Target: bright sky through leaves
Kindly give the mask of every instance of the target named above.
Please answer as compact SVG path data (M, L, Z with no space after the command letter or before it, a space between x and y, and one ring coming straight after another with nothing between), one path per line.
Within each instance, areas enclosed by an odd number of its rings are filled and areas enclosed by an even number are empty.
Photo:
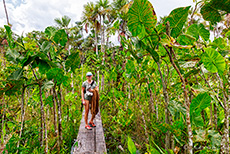
M83 5L90 1L95 2L97 0L67 0L63 1L59 0L48 0L50 1L44 0L6 0L7 9L9 17L10 22L13 26L13 31L20 35L24 32L24 33L29 32L33 30L39 30L44 31L45 27L55 25L54 20L55 18L59 18L65 15L69 16L72 20L70 21L73 26L75 21L79 21L82 15ZM178 7L184 6L193 5L193 0L150 0L151 4L152 3L158 17L167 15L174 9ZM2 28L6 23L7 25L4 9L2 3L0 6L0 24Z

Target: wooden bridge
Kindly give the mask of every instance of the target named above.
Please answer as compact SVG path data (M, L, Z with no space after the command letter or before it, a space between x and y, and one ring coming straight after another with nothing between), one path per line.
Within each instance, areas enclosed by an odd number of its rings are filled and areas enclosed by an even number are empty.
M96 127L93 127L92 130L89 130L85 129L85 122L84 117L85 109L82 113L82 117L81 122L79 129L78 135L74 145L73 146L71 152L71 154L106 154L106 146L104 137L104 133L102 125L101 117L100 112L97 114L94 120ZM88 121L91 119L91 114L89 110Z

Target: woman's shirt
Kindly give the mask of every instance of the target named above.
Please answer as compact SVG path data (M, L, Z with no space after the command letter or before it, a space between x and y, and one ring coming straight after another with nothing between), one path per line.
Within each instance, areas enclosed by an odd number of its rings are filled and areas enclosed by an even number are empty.
M91 88L91 89L95 89L95 88L97 85L95 80L93 84L92 85L91 87L91 84L93 81L93 79L91 83L90 82L89 84L87 80L83 82L82 87L84 87L86 91L90 86ZM85 92L84 94L84 99L89 100L91 100L92 96L85 95L87 94Z

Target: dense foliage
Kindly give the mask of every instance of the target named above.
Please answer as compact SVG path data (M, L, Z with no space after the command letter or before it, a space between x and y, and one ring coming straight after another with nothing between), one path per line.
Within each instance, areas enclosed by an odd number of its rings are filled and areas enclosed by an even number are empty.
M4 153L70 153L72 147L77 135L81 117L81 85L85 78L85 72L92 71L100 89L100 108L108 153L150 153L154 154L161 153L229 153L229 139L230 75L230 48L229 44L230 34L230 13L227 0L195 1L194 7L189 6L173 9L169 15L158 20L152 4L147 0L116 0L111 3L107 0L100 0L95 3L89 2L84 7L82 21L76 22L75 26L69 28L70 18L66 16L54 20L58 25L48 27L43 31L35 31L28 33L24 36L19 36L12 32L10 24L0 29L1 53L0 86L1 148ZM118 34L118 46L109 40L113 34Z

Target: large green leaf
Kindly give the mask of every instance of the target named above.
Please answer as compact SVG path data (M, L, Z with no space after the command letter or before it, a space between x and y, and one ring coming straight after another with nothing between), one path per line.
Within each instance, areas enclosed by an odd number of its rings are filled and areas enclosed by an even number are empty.
M126 70L127 74L131 74L132 72L136 71L135 68L134 62L131 60L127 60L126 66Z
M130 137L128 135L128 148L130 153L132 154L136 154L136 147L134 143Z
M29 56L25 57L22 61L22 63L23 67L28 65L37 57L33 56Z
M39 68L39 72L42 74L45 74L51 67L49 64L49 62L44 60L39 60L39 65L38 63Z
M51 45L51 43L47 41L44 41L40 47L42 52L44 52L46 54L50 51Z
M204 41L207 41L208 40L210 36L210 32L206 29L205 30L205 26L202 24L195 24L191 25L188 29L186 33L191 36L192 36L198 40L199 38L200 35L201 37Z
M211 137L211 144L213 149L216 148L218 148L220 146L222 137L219 133L220 132L218 132L215 130L208 130L208 136Z
M11 29L12 28L7 25L4 25L4 26L6 30L7 37L7 41L11 50L12 49L15 47L14 41L12 35L13 34Z
M223 38L220 37L215 39L214 40L211 44L214 48L217 48L221 50L225 50L225 49L227 45L227 41Z
M48 106L53 107L53 96L49 96L45 99L44 103L45 101L45 105L50 105Z
M192 112L198 113L205 109L205 108L209 107L211 102L211 98L208 94L207 92L203 93L198 94L198 96L193 99L190 106L190 113L194 113Z
M199 34L204 41L205 41L209 40L210 34L209 30L207 30L203 24L200 24L199 27Z
M53 80L57 81L57 84L61 84L63 81L64 77L64 73L62 69L58 68L53 68L49 70L46 74L48 80L50 80L55 79Z
M196 134L194 137L195 137L195 142L205 142L206 140L206 130L198 129L199 130L195 130Z
M181 45L194 45L195 39L195 38L188 35L183 34L179 36L178 36L176 40L177 40L177 42Z
M143 32L143 26L148 34L151 34L157 22L157 18L155 12L151 3L147 0L134 0L134 2L131 8L129 9L128 14L128 22L127 24L130 31L135 38L136 35L137 37L139 33Z
M193 99L190 105L190 114L192 123L193 123L197 126L203 126L204 124L201 114L201 111L210 106L211 101L211 97L209 96L207 92L203 93L201 93L196 97Z
M204 19L212 22L213 23L219 22L221 20L221 16L219 12L217 12L219 11L215 9L209 4L204 5L201 9L201 11L200 11Z
M6 52L6 57L8 61L14 64L18 64L20 60L19 61L20 53L19 52L13 49L8 49Z
M204 63L205 68L212 73L220 72L218 73L222 74L224 72L226 64L224 58L221 54L214 49L212 48L206 48L204 53L201 58L203 63Z
M43 83L42 89L51 89L54 85L55 84L51 81L47 81Z
M153 58L155 62L159 62L159 56L157 52L151 48L149 47L147 47L147 51L150 53Z
M79 66L81 61L80 60L79 52L75 52L71 53L71 54L67 59L65 64L66 70L67 72L70 68L71 69L73 73L78 66Z
M62 29L58 30L57 32L55 32L54 36L54 40L58 45L60 43L61 46L65 46L65 45L68 40L67 34L66 33L64 29Z
M51 26L49 28L48 26L45 30L45 33L50 37L54 36L55 32L57 31L57 29Z
M210 1L206 1L206 3L201 9L201 11L200 11L204 19L208 21L211 21L211 23L216 23L221 21L221 18L224 14L229 13L230 13L230 4L229 0L212 0Z
M186 114L186 110L181 103L174 100L170 100L168 108L170 112L175 118L176 119L180 118L181 112L184 116Z
M20 80L22 78L23 74L23 69L22 68L18 68L17 70L10 75L7 79L8 80Z
M169 21L171 32L171 36L175 38L177 38L182 31L184 25L187 19L190 6L186 7L182 7L174 9L166 19L165 18L164 24L166 24L168 20Z

